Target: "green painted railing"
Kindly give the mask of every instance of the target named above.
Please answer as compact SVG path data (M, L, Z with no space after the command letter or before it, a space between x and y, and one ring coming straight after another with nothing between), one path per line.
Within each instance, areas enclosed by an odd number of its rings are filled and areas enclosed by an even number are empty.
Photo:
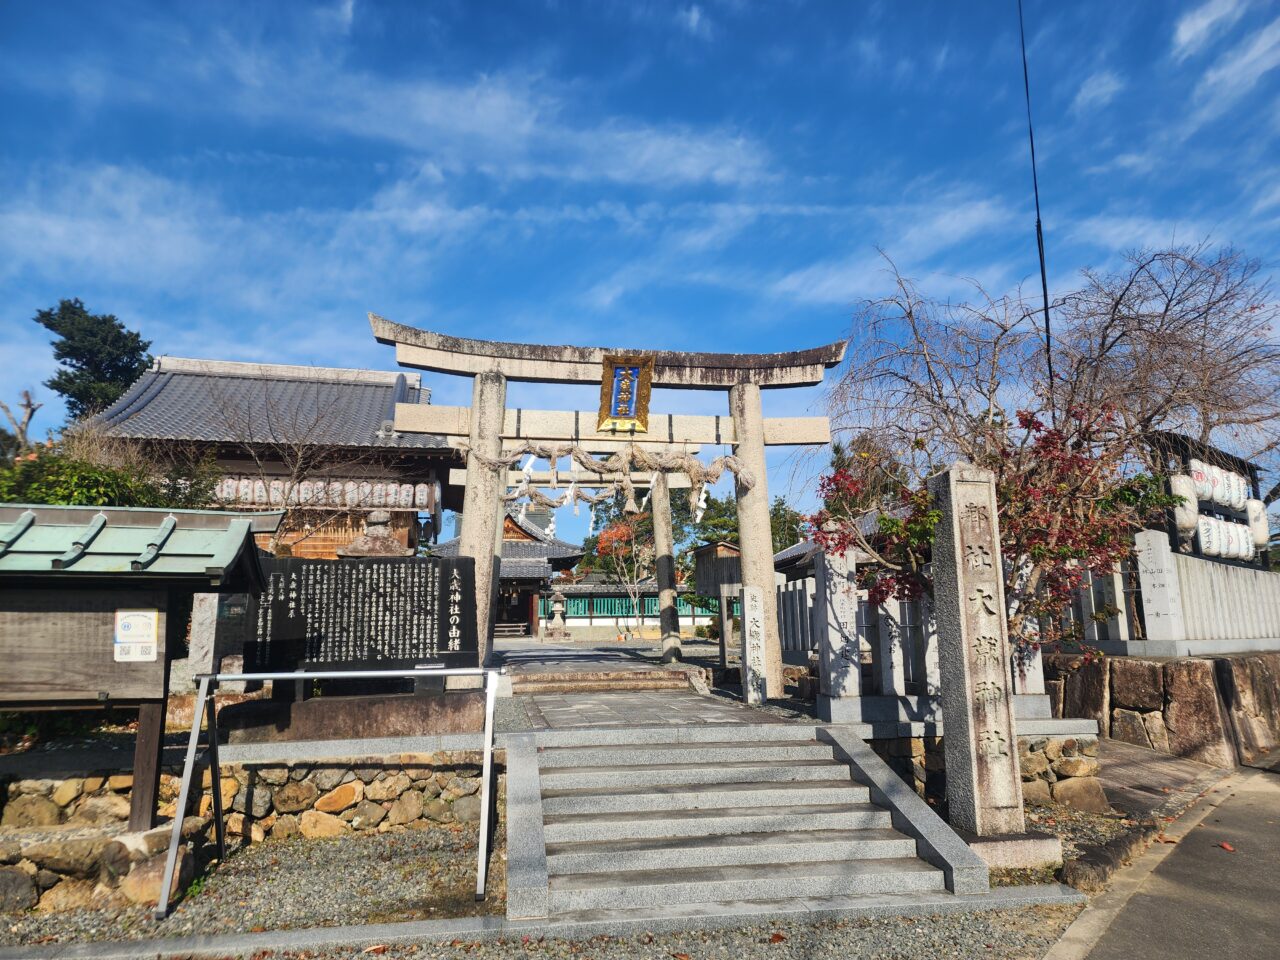
M599 618L603 619L630 618L634 616L634 607L630 597L609 595L611 596L566 596L565 619L576 619ZM713 617L719 614L718 600L710 599L695 606L682 596L676 600L679 617ZM641 597L643 616L656 618L658 614L658 598L654 596ZM539 602L539 617L545 619L551 616L551 597L541 596ZM733 602L733 615L740 616L740 602L735 598Z

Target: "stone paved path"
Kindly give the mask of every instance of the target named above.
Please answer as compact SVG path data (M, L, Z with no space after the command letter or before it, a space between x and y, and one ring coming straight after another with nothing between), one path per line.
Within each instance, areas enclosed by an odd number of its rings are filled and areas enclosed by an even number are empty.
M739 704L689 691L662 690L625 692L522 695L528 715L534 724L557 729L610 727L756 724L787 722L781 719Z
M1099 759L1102 765L1101 778L1108 798L1116 808L1137 819L1145 819L1167 805L1184 791L1192 791L1188 803L1198 790L1195 785L1216 781L1228 775L1229 771L1114 740L1099 740Z

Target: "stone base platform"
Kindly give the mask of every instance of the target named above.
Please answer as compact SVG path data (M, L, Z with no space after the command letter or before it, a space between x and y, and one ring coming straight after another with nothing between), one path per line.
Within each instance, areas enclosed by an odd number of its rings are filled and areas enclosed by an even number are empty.
M460 692L343 697L323 697L295 702L260 700L227 705L219 711L219 725L226 731L229 743L276 743L284 741L321 741L333 739L354 739L476 732L483 730L485 702L483 692Z
M1036 832L990 837L979 837L968 832L956 829L957 833L986 864L992 869L1029 869L1060 866L1063 861L1063 849L1061 839L1055 835Z

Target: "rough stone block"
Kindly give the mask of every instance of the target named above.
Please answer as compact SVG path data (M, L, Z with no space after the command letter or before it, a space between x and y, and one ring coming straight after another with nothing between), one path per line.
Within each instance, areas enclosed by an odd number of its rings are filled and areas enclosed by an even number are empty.
M1055 802L1088 812L1105 814L1112 811L1100 781L1095 777L1074 777L1060 780L1052 786L1051 793Z
M298 818L292 814L283 814L277 817L271 829L271 837L279 839L284 839L295 836L299 834L299 825Z
M1162 712L1152 712L1143 715L1143 724L1151 743L1152 748L1160 752L1171 753L1171 748L1169 738L1164 722Z
M1022 788L1024 804L1034 804L1047 805L1052 802L1050 785L1046 781L1039 779L1035 779L1028 781L1024 780Z
M452 812L455 819L459 822L476 822L480 820L482 806L479 795L473 794L461 797L452 803Z
M33 878L18 867L0 867L0 913L4 913L25 910L35 906L38 900L37 888Z
M42 868L62 874L68 874L86 878L96 875L102 862L103 855L109 841L104 835L62 840L56 840L33 844L23 849L24 856Z
M60 819L60 807L47 797L36 795L23 795L9 801L5 806L0 821L0 826L16 828L49 826L56 825Z
M1143 720L1143 715L1135 710L1118 708L1112 711L1110 737L1115 740L1144 747L1152 747L1151 741Z
M1228 738L1223 709L1218 696L1212 660L1180 659L1164 664L1165 686L1168 702L1163 716L1169 739L1171 753L1216 766L1229 768L1235 766L1235 752Z
M280 813L296 813L311 808L321 792L315 783L306 780L296 781L291 781L275 791L273 798L275 809Z
M1065 675L1064 712L1066 717L1098 720L1104 728L1109 717L1110 701L1109 669L1107 660L1103 659L1081 664L1078 669Z
M311 839L333 837L343 835L351 830L350 825L338 817L330 814L314 810L306 810L299 819L299 831L304 838Z
M52 793L50 799L60 807L66 807L80 796L82 789L83 781L79 779L63 780Z
M128 819L130 812L130 800L123 795L111 793L82 797L70 822L75 823L101 825L109 825Z
M270 790L265 784L258 782L251 786L247 784L242 787L232 802L232 807L235 811L247 814L256 819L261 818L272 810L272 798Z
M1150 661L1126 657L1109 658L1111 671L1110 682L1111 706L1140 712L1162 710L1164 703L1164 690L1163 677L1160 664Z
M107 785L110 790L117 792L124 792L132 789L134 779L132 774L117 774L108 778Z
M42 894L36 909L42 913L51 913L72 910L88 909L95 906L95 885L92 881L68 878L51 887Z
M387 822L393 826L406 824L422 816L423 808L423 795L416 791L412 790L404 793L394 802L388 813Z
M166 858L161 855L136 863L132 870L120 881L119 891L133 903L151 905L158 903L161 891ZM179 857L170 890L170 896L174 897L190 884L194 870L194 860L184 846L179 849Z
M387 815L387 811L379 804L366 799L358 804L351 812L353 815L349 821L354 829L371 829L377 827Z
M1023 754L1020 760L1020 769L1023 782L1035 779L1045 779L1050 769L1050 765L1045 755L1041 753Z
M411 787L412 780L404 771L393 776L374 781L365 788L364 795L370 800L378 802L394 800Z
M365 786L361 780L354 780L337 787L318 799L315 803L315 809L327 813L337 813L353 806L363 799Z
M1087 777L1096 777L1099 771L1100 766L1097 760L1089 757L1062 757L1053 764L1054 773L1060 778Z
M1234 740L1242 762L1251 762L1272 750L1280 739L1280 668L1280 656L1270 655L1222 658L1214 661L1218 686L1228 712Z

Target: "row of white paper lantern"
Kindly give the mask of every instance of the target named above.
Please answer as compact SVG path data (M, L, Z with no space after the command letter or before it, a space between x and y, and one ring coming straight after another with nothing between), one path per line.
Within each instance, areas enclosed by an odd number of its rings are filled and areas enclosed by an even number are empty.
M1199 500L1208 501L1239 511L1245 510L1245 503L1249 499L1250 483L1245 476L1208 464L1196 459L1191 459L1188 463L1189 472L1194 483L1196 495Z
M1252 560L1256 555L1256 548L1252 531L1245 525L1221 520L1217 518L1201 516L1198 520L1197 535L1201 554L1225 559Z
M1176 474L1170 477L1170 489L1173 494L1181 498L1182 502L1174 508L1175 526L1183 536L1188 537L1198 532L1201 518L1199 511L1199 489L1193 477L1185 474ZM1269 522L1265 504L1260 500L1250 498L1243 501L1242 508L1247 517L1247 525L1243 525L1249 531L1252 544L1257 549L1265 548L1269 541Z
M430 509L435 503L434 484L422 483L415 484L362 481L304 481L291 485L282 480L266 480L243 477L226 477L217 485L218 497L224 501L237 501L246 505L337 507L362 508L379 507L397 509Z

